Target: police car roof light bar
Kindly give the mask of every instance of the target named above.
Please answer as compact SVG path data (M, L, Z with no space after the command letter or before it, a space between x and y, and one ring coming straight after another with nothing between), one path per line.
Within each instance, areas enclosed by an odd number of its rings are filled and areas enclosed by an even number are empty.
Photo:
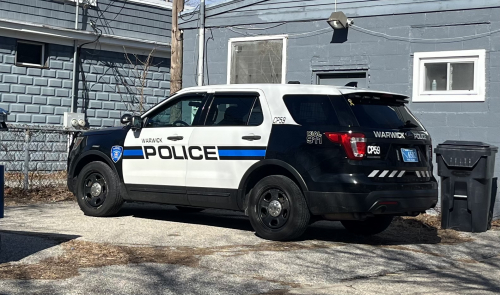
M332 142L337 143L342 145L346 153L348 159L355 160L362 160L366 154L366 139L364 134L360 133L336 132L326 132L325 134L328 139Z

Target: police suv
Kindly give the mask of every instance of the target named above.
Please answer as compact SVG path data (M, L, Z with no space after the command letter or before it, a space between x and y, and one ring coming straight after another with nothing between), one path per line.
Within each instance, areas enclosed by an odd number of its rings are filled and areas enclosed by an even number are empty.
M408 98L402 95L356 88L310 85L242 84L198 87L184 89L155 106L141 116L124 115L121 120L126 126L85 132L74 138L68 160L68 187L74 194L83 213L93 216L108 216L117 213L124 202L150 202L176 205L180 211L196 212L208 207L244 211L258 235L270 240L290 240L301 236L310 222L322 219L341 221L346 229L357 234L367 235L379 233L389 226L394 216L414 216L436 205L438 192L436 181L432 174L432 148L430 135L405 105Z

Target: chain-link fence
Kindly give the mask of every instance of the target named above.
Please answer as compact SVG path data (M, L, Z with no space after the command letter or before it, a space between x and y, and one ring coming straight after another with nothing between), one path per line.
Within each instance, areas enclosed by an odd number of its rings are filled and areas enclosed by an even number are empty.
M48 126L16 125L10 125L8 130L0 132L0 165L4 165L5 169L5 187L27 190L30 189L37 189L45 187L61 187L66 185L66 170L69 141L73 132Z

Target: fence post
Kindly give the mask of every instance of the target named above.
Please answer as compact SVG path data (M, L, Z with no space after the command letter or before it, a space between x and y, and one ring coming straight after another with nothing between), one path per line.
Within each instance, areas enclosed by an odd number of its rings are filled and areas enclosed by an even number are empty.
M0 218L3 218L4 216L4 166L2 165L0 165L0 183L1 187L0 192Z
M29 148L30 136L30 132L27 128L25 136L25 149L24 168L24 183L23 188L24 190L28 190L29 188L29 163L30 159Z

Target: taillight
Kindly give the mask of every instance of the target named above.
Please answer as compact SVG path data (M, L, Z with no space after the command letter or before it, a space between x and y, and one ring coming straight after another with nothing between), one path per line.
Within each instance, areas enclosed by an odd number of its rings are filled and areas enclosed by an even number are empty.
M433 149L432 144L428 146L427 151L428 152L427 157L430 162L434 161L433 160Z
M355 133L333 132L326 132L325 134L327 138L331 141L342 145L347 155L347 158L353 160L359 160L363 159L366 154L366 139L364 134L360 133Z

